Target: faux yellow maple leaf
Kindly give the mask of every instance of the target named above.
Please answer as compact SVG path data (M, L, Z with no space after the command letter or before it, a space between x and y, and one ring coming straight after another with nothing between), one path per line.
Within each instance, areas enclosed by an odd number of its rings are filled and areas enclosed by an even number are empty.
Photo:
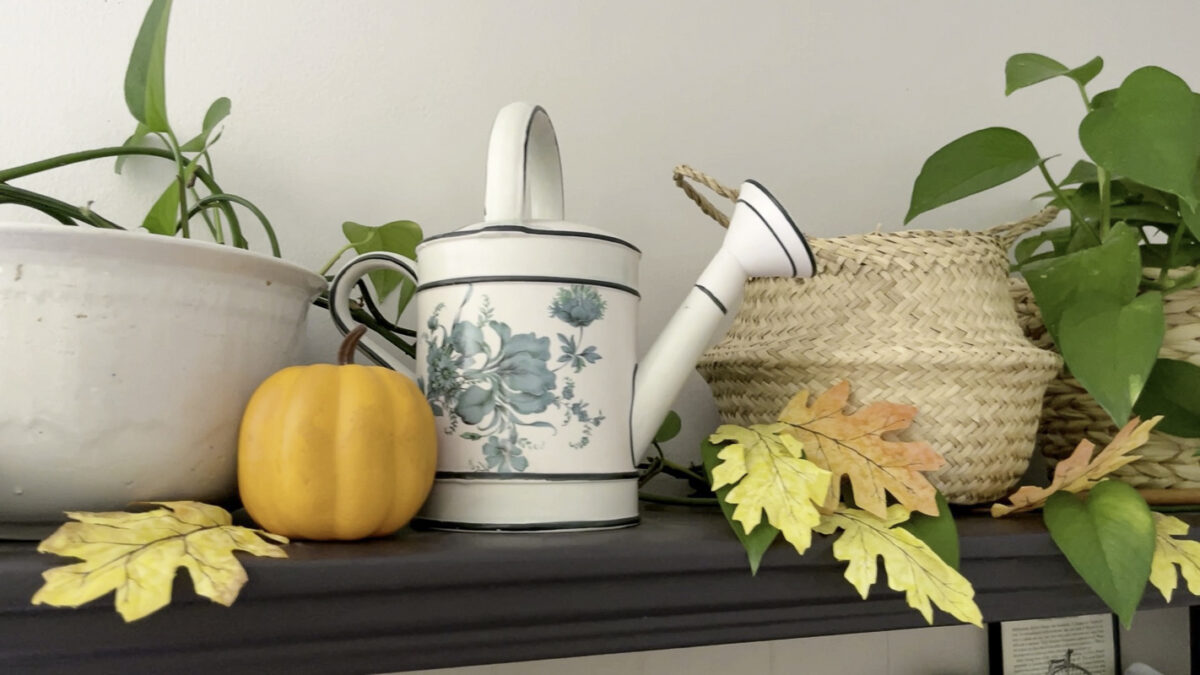
M831 473L804 458L803 446L788 433L784 424L746 426L722 425L709 438L710 442L717 444L733 441L719 451L718 458L724 461L712 470L714 491L726 485L734 485L724 498L727 503L737 505L732 517L741 523L747 535L760 524L764 511L771 525L782 531L785 538L802 555L810 545L812 528L820 522L821 515L817 507L823 502L830 486Z
M1160 592L1168 603L1179 581L1174 566L1179 565L1179 570L1187 583L1189 592L1195 595L1200 595L1200 542L1176 537L1180 535L1186 536L1190 530L1188 524L1175 517L1155 512L1154 516L1156 528L1156 543L1149 580Z
M912 406L885 402L873 403L849 415L844 413L849 398L850 383L843 381L809 403L809 391L802 391L792 398L779 415L779 419L803 445L808 459L833 473L830 492L822 507L831 512L839 502L842 478L848 477L852 486L855 505L880 518L886 517L888 492L909 510L937 516L936 490L921 472L939 469L946 461L926 443L886 440L882 435L908 428L918 410Z
M1142 457L1129 453L1146 443L1153 428L1163 417L1157 416L1145 422L1136 417L1129 421L1103 450L1092 457L1095 445L1086 439L1081 441L1071 455L1057 463L1050 485L1045 487L1023 486L1008 497L1010 504L993 504L990 511L994 518L1042 507L1051 494L1061 491L1076 493L1091 489L1097 482L1111 472Z
M927 622L933 622L932 603L961 621L982 627L982 614L974 600L974 590L969 581L944 561L926 544L906 529L894 526L907 520L910 514L902 505L892 504L882 519L866 511L841 505L834 513L825 515L815 530L823 534L831 534L840 528L843 532L832 546L834 558L848 563L845 576L865 600L878 577L877 557L882 557L888 580L888 585L892 590L905 592L908 605L920 612Z
M248 576L232 552L239 550L266 557L288 557L282 548L263 539L287 544L287 538L262 531L232 525L231 515L221 508L191 501L150 502L161 507L145 512L67 512L67 516L78 522L67 522L40 544L37 551L78 558L85 562L53 568L43 572L44 585L33 596L32 603L74 608L116 590L115 607L127 623L146 616L168 604L177 567L187 568L197 593L227 607L233 603Z

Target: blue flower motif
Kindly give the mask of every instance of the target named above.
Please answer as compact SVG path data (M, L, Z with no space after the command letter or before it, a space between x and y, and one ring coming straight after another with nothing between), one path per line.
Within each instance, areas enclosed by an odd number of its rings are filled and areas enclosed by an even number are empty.
M557 318L575 327L583 328L602 318L606 308L606 303L593 288L582 285L573 285L568 288L561 288L549 308L550 316Z
M497 436L490 436L483 447L483 452L488 468L503 472L524 471L528 466L528 459L524 457L522 451L511 438L503 439Z

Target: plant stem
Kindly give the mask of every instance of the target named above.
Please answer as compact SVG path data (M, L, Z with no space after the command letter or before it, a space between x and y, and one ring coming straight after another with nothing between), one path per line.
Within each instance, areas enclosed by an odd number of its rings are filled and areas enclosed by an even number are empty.
M182 156L178 146L178 141L172 130L168 127L165 136L162 132L155 135L169 148L176 167L176 175L175 179L179 195L179 210L180 224L178 229L182 234L183 238L190 238L189 217L187 199L187 188L184 178L185 170Z
M1108 232L1110 225L1111 204L1110 206L1111 179L1107 170L1097 164L1097 171L1099 190L1100 212L1100 231L1101 241Z
M250 210L258 219L262 225L268 237L272 252L275 257L282 257L276 236L270 222L258 207L249 201L239 196L226 193L217 193L208 195L199 201L189 215L193 215L200 209L212 204L223 202L230 202L238 204Z
M220 227L219 221L221 210L216 210L217 218L216 224L209 215L209 209L202 209L199 214L205 222L215 242L219 244L224 244L223 232ZM189 188L189 192L197 202L200 200L200 194L193 188Z
M707 479L686 467L678 464L664 457L661 459L664 469L668 469L672 471L707 484Z
M1086 92L1085 86L1077 81L1076 80L1077 87L1083 101L1086 110L1090 112L1093 108L1092 109L1092 104Z
M639 491L638 496L640 500L660 504L690 506L717 506L718 502L716 498L707 498L675 497L646 492L644 491Z
M1060 188L1051 176L1045 166L1045 162L1039 162L1038 167L1045 180L1058 200L1066 206L1070 215L1073 224L1081 228L1086 228L1087 226L1078 213L1078 209L1074 203L1062 192Z
M365 325L370 329L395 346L411 358L415 358L416 352L416 344L407 342L382 326L367 312L359 308L351 307L351 315L354 320ZM329 308L328 291L325 291L313 301L314 305L325 309Z
M98 228L122 230L120 226L104 218L89 209L80 208L53 198L20 188L0 183L0 203L13 203L33 208L53 217L64 224L75 224L63 221L66 219L88 223Z
M338 250L334 256L330 259L318 270L318 274L324 276L341 257L348 251L364 243L369 240L369 238L356 242L352 242L347 244Z
M1161 284L1168 281L1168 275L1172 267L1174 259L1177 253L1183 237L1184 229L1184 225L1180 223L1175 226L1168 240L1168 254L1163 266L1161 267L1157 281Z

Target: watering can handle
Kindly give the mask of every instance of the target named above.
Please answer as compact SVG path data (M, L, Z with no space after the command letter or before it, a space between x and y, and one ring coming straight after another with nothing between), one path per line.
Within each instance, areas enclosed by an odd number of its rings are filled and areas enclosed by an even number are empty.
M563 196L561 164L557 140L550 118L543 108L534 104L518 102L507 105L498 114L491 133L487 163L485 209L485 222L541 220L563 220Z
M359 255L347 263L334 277L330 285L329 298L329 309L333 323L344 337L357 323L351 314L350 301L351 290L369 272L379 270L396 271L410 278L414 284L418 283L416 263L409 258L385 251L376 251ZM378 365L396 370L415 380L415 376L410 369L389 353L381 339L369 333L361 338L357 348ZM415 331L407 334L415 336Z

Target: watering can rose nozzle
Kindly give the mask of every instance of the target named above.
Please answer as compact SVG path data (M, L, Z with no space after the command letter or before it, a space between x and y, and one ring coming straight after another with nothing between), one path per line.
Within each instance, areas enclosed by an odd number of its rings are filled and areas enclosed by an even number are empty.
M633 445L638 461L642 459L654 435L694 366L709 344L726 314L736 312L741 300L745 281L751 277L777 277L810 278L816 273L815 259L805 237L775 197L756 181L748 180L742 184L726 235L721 247L638 367L635 377L633 409Z

